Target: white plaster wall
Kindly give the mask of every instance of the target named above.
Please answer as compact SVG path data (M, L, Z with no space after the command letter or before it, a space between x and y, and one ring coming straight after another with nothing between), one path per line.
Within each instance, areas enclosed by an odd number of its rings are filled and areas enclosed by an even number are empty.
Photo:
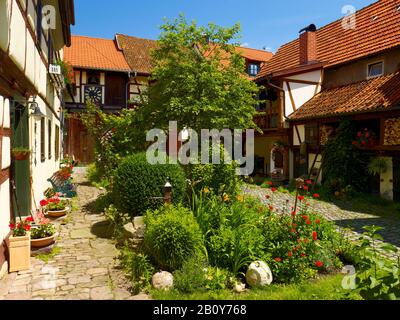
M298 109L308 101L313 98L316 92L320 92L321 88L319 85L317 91L317 85L305 84L298 83L289 81L289 84L295 105L296 109ZM297 80L301 80L315 82L321 82L321 70L315 71L289 77L289 79ZM291 115L294 112L289 92L289 89L285 81L283 88L285 91L285 102L286 108L285 112L287 117Z
M9 31L8 33L9 28L10 20L9 22L10 8L10 1L8 0L0 0L0 31L1 29L0 36L0 48L4 51L7 49L9 41Z
M42 99L38 98L37 101L42 112L46 115L45 124L45 161L41 163L40 144L40 120L30 118L30 144L32 152L31 163L31 172L33 181L34 199L32 206L34 210L35 204L35 201L38 206L43 197L43 192L52 185L47 181L59 168L60 162L56 161L55 152L55 131L54 126L56 125L61 126L59 121L45 104ZM51 119L52 131L51 140L52 156L50 160L48 157L48 120ZM57 97L57 102L55 106L57 112L58 110L59 101ZM37 125L37 129L36 136L34 131L35 121ZM35 147L35 139L36 141L36 150ZM34 163L36 158L36 164Z
M9 232L10 212L10 192L9 185L10 181L6 180L1 186L0 184L0 242L1 242L5 239Z
M2 168L0 169L4 169L10 167L11 163L11 152L10 154L11 146L11 142L9 137L3 137L2 148Z
M17 1L13 1L11 21L10 25L11 25L10 50L9 54L14 63L22 70L23 70L25 63L25 53L26 37L27 31L25 27L25 22L16 2Z
M297 126L301 141L305 141L305 126L303 125L299 125ZM296 146L300 146L300 140L299 142L297 131L295 127L293 127L293 145Z
M381 175L381 179L380 190L382 197L387 198L385 199L393 200L394 196L393 189L393 163L392 158L388 157L385 157L385 161L386 160L388 164L388 168L387 172Z
M4 100L3 96L0 95L0 127L4 126L3 125L3 121L4 105Z
M10 123L10 103L8 99L4 99L3 110L3 121L2 121L4 129L5 128L10 128L11 124Z

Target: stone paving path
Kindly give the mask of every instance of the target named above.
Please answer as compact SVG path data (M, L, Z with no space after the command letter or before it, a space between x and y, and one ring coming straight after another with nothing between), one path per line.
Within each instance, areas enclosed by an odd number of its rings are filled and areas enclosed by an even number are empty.
M32 265L30 270L10 274L0 281L0 300L125 300L148 300L146 295L131 296L128 283L122 272L118 267L118 252L113 241L94 234L105 225L104 215L93 214L85 209L86 205L94 201L101 193L99 189L89 186L85 181L85 170L77 170L74 179L79 185L78 189L77 208L62 221L55 222L60 231L59 237L56 246L61 251L46 263L36 258L31 258Z
M341 208L334 204L321 201L310 200L309 203L313 207L323 216L330 221L334 221L339 228L345 232L346 236L352 240L358 240L361 235L365 230L361 229L365 226L372 225L383 227L385 229L378 233L384 238L384 242L389 243L397 247L400 253L400 213L396 214L399 216L391 215L384 217L366 213L353 211ZM294 195L278 192L272 194L271 190L251 185L245 185L243 188L243 194L254 196L260 198L266 205L270 205L269 201L273 201L274 210L280 214L293 212L291 209L294 205ZM388 255L388 257L397 259L397 254ZM271 196L270 200L266 200L266 195ZM347 230L349 227L351 231ZM386 254L382 252L386 257Z

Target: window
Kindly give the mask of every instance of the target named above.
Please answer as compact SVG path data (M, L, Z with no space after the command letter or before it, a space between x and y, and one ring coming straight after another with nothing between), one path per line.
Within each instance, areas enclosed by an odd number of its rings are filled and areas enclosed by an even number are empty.
M307 124L309 125L305 125L305 142L306 142L311 145L318 145L318 125L314 124Z
M60 130L58 126L56 124L55 129L55 157L56 161L58 161L60 157Z
M250 65L249 63L248 70L248 74L251 76L257 76L257 74L258 74L260 70L260 66L259 64L251 63Z
M51 159L52 157L52 124L51 120L48 120L48 159Z
M40 126L41 124L40 133L40 148L41 158L41 162L44 162L46 158L45 153L45 120L43 117L41 120Z
M383 75L384 71L384 66L383 62L376 62L378 63L369 64L368 67L368 78L376 77L379 76Z

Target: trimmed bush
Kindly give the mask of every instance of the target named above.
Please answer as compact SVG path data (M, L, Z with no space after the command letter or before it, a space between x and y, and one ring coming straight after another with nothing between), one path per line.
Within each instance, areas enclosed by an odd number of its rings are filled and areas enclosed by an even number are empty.
M144 239L144 248L147 253L157 265L160 268L171 272L180 269L185 261L194 256L200 256L204 254L204 242L201 230L192 212L182 206L175 207L171 206L166 206L159 210L147 212L145 217L146 229Z
M149 164L144 153L140 153L128 157L123 160L115 171L112 192L115 205L121 211L127 213L132 217L140 215L150 209L158 209L163 203L162 199L165 185L168 178L173 187L172 199L174 204L180 203L184 198L186 187L186 181L185 174L181 166L172 164L160 165L162 164L153 165ZM161 199L154 199L156 197Z

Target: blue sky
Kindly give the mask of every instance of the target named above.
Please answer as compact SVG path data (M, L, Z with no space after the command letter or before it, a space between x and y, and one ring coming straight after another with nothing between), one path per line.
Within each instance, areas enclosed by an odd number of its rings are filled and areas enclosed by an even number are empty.
M247 46L258 49L267 48L273 51L277 50L281 45L296 38L299 30L311 23L315 23L319 27L342 17L342 8L346 5L352 5L358 10L376 1L377 0L279 0L275 1L269 0L112 0L75 0L76 25L71 32L75 34L112 39L115 33L121 33L144 38L157 39L159 34L159 27L163 22L163 18L173 19L181 13L185 14L188 20L195 20L200 24L206 24L210 22L226 27L240 21L242 28L242 37L241 42Z

